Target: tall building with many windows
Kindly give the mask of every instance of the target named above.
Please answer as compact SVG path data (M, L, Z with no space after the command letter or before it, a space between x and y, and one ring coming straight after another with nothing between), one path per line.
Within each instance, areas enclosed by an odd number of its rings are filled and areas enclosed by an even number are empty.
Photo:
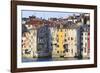
M81 43L80 44L82 50L81 54L82 53L83 58L89 58L90 54L90 17L89 16L91 15L87 14L84 14L83 19L84 17L83 24L81 27L80 32L81 37L80 35L81 40L80 38Z
M22 51L23 57L27 58L31 58L36 57L38 56L37 51L37 29L32 26L34 25L30 24L26 23L27 24L23 24L22 29L23 27L22 38Z
M37 51L38 57L43 58L47 57L51 57L51 48L49 46L49 34L50 32L48 28L48 25L43 25L45 26L41 26L41 27L37 29L38 34L37 35Z
M62 28L55 27L51 27L50 30L51 34L51 38L52 42L51 40L52 53L52 57L73 57L77 56L77 31L76 27L72 26L70 28L66 28L62 27Z
M90 47L89 43L90 39L89 41L90 33L89 35L90 31L89 26L87 25L83 25L81 29L81 44L82 54L83 58L88 58L89 56L89 52L90 50L89 45Z

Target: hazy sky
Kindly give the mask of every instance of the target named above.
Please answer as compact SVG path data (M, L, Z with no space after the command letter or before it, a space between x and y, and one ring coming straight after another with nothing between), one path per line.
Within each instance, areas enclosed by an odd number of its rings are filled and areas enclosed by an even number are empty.
M41 17L45 19L47 19L53 17L59 18L64 17L72 16L74 14L81 14L79 13L73 13L63 12L59 12L47 11L29 11L26 10L22 11L22 19L24 17L28 18L30 16L35 15L37 17L41 18Z

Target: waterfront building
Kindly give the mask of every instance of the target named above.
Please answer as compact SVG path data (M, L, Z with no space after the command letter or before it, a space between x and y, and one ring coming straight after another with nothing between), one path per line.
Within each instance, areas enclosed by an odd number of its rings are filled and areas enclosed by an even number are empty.
M83 58L88 58L89 57L90 45L89 46L90 39L89 41L90 35L90 30L88 26L89 25L83 25L81 31L82 29L81 34L81 42L82 54Z
M22 34L22 51L23 57L27 58L31 58L36 57L38 56L37 51L37 29L32 26L34 25L30 24L26 23L28 24L22 24L25 26L23 27L27 29L23 29L24 32ZM27 31L24 30L28 29L27 30Z
M77 52L77 31L76 27L71 26L71 28L62 28L64 27L60 28L54 27L50 27L51 37L52 42L51 40L52 53L52 57L74 57L78 55Z
M49 46L49 32L50 34L48 27L48 25L45 25L37 29L37 34L38 32L37 37L37 46L38 44L37 49L37 53L39 58L51 57L51 48Z
M80 36L81 34L81 39L80 42L81 40L81 44L82 54L83 58L89 58L90 54L90 19L89 14L84 14L84 23L81 27L80 32L81 30Z

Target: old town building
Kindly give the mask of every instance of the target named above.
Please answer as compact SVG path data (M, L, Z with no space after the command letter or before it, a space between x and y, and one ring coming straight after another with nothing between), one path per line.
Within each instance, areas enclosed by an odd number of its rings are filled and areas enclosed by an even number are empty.
M52 53L52 57L74 57L78 55L77 52L77 28L79 28L75 26L77 25L73 26L75 25L71 26L69 27L71 28L66 27L68 28L61 27L63 28L51 27L50 26L51 37L51 41Z

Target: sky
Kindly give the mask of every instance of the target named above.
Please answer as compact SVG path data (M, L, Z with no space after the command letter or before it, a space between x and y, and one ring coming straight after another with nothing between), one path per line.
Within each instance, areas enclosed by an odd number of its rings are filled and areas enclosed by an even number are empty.
M79 13L73 13L69 12L71 13L65 12L60 12L46 11L33 11L23 10L22 13L22 19L24 17L28 18L28 17L33 15L39 18L43 17L41 18L45 19L52 18L53 17L54 19L54 17L59 18L71 16L74 14L81 14Z

